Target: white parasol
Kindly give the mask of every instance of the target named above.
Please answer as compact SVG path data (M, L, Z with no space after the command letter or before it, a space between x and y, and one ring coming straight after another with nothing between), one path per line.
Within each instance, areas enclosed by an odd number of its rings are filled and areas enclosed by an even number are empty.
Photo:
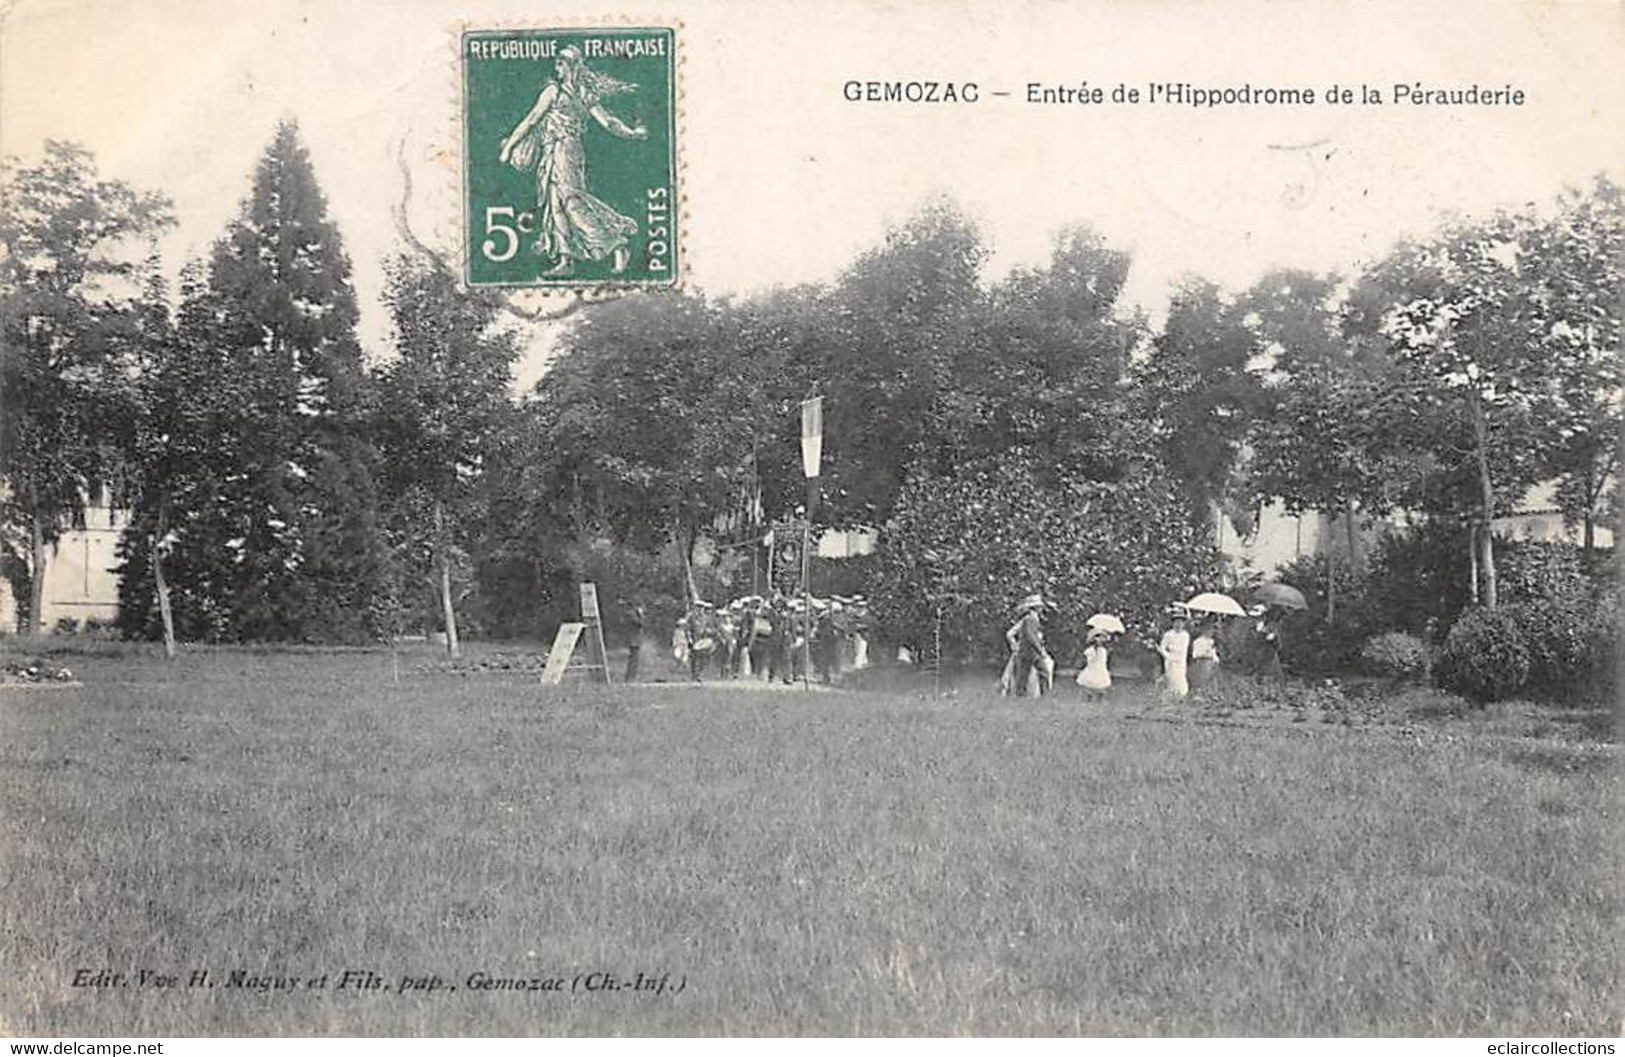
M1086 625L1090 630L1102 631L1113 634L1126 634L1126 627L1118 616L1110 613L1097 613L1086 620Z
M1247 612L1238 602L1229 596L1218 592L1205 592L1197 595L1184 604L1187 609L1197 612L1204 612L1218 615L1245 616Z

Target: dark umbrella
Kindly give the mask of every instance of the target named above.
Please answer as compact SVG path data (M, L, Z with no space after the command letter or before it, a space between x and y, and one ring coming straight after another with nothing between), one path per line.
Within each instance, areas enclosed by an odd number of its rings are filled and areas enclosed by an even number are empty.
M1268 583L1263 585L1254 592L1253 597L1256 602L1288 609L1299 610L1307 610L1307 603L1303 594L1291 586L1280 583Z

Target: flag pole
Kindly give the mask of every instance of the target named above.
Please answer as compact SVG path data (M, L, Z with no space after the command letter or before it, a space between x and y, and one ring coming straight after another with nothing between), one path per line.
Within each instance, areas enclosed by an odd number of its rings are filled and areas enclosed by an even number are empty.
M811 528L817 499L822 447L822 396L812 395L801 403L803 468L807 483L807 498L803 523L802 553L803 639L803 689L810 689L811 645L813 624L810 589Z
M810 561L811 511L809 507L807 518L803 521L802 558L802 591L804 608L803 615L803 637L802 680L804 690L810 689L811 644L813 626L810 591ZM816 480L809 480L809 489L816 486Z

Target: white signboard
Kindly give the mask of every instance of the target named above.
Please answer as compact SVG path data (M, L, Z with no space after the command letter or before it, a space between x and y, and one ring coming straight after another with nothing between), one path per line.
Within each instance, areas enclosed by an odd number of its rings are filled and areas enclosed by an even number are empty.
M557 632L541 677L541 682L545 685L559 685L578 641L586 625L578 622L562 623Z

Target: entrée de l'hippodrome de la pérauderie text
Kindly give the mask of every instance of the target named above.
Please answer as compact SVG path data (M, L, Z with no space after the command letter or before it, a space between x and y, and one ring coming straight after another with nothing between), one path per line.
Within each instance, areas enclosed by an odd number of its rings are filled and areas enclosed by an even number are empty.
M1419 82L1393 82L1385 93L1379 85L1333 83L1322 87L1243 84L1229 85L1202 85L1185 82L1148 82L1143 85L1117 84L1026 82L1022 94L984 88L979 82L964 80L849 80L842 83L842 96L851 103L977 104L985 97L1015 97L1022 102L1041 105L1070 104L1183 106L1193 108L1248 106L1298 106L1389 103L1417 106L1523 106L1528 99L1525 90L1510 84L1437 86Z

